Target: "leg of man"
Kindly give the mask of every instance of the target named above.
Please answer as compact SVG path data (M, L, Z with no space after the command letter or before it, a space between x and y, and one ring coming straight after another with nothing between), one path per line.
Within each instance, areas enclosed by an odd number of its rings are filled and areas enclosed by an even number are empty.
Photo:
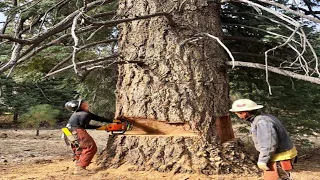
M265 171L263 173L264 180L278 180L279 176L278 173L277 166L276 162L272 162L268 163L268 167L271 169L267 171Z
M277 168L279 176L281 180L292 180L293 178L291 176L290 170L294 169L293 168L291 160L282 160L284 161L277 162Z
M97 148L96 144L91 136L83 129L77 129L77 133L81 151L78 161L76 165L77 166L75 172L85 170L87 166L91 163L91 161L96 153L97 152Z

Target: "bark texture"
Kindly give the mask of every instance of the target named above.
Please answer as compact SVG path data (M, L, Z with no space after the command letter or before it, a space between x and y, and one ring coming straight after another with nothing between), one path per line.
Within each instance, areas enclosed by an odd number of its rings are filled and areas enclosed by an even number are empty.
M228 115L229 99L228 79L224 63L227 59L224 51L215 40L207 38L192 42L184 43L186 39L193 37L196 33L206 32L218 37L222 36L219 14L220 4L216 3L209 3L204 0L191 1L141 0L119 0L118 14L123 17L131 17L152 14L158 12L169 12L176 25L172 27L165 16L153 17L149 19L130 22L119 25L120 34L119 39L120 61L131 61L136 60L144 62L143 64L128 64L119 66L119 77L117 87L117 98L116 117L135 117L155 119L172 123L188 123L193 131L198 131L211 137L217 137L215 131L215 121L221 117Z
M199 33L205 32L220 38L222 34L219 16L220 4L214 1L198 0L176 0L172 1L162 0L119 0L118 16L127 18L152 14L159 12L166 12L171 15L175 26L164 16L153 17L148 19L123 23L118 27L120 31L119 40L119 61L138 61L144 63L119 65L119 75L116 93L117 97L116 118L143 119L165 122L169 124L186 124L192 132L197 132L195 136L183 134L167 135L136 135L110 136L106 147L99 158L99 164L104 167L118 167L126 163L134 165L134 170L145 170L170 171L177 173L198 173L211 174L235 172L257 172L252 159L246 157L242 150L242 145L237 141L227 141L234 138L228 110L230 106L228 80L225 63L227 59L226 54L221 46L214 40L207 37L199 38L194 41L187 41Z
M253 158L246 155L243 151L243 144L239 141L230 141L214 147L209 144L204 143L202 138L199 136L175 136L143 135L139 136L121 135L115 136L109 135L108 140L107 147L101 152L98 164L100 167L117 168L123 165L132 165L131 171L152 171L154 170L162 172L183 173L198 173L210 175L213 174L241 173L252 174L258 173L258 170L253 162Z

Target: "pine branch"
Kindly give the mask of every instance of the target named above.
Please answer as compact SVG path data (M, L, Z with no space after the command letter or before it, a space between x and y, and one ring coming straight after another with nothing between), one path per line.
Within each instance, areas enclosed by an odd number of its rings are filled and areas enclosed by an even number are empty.
M77 52L78 50L78 52L82 50L96 45L109 43L114 42L118 41L116 40L118 39L111 39L107 40L95 42L88 44L85 45L78 48ZM65 63L72 58L72 54L69 55L69 56L60 62L49 71L49 73L53 72L54 71L64 64Z
M282 59L275 56L270 56L269 54L268 58L277 62L281 63L280 67L283 68L292 68L293 64L297 69L301 69L301 64L296 63L295 61L291 62L287 60ZM252 53L238 52L232 52L232 54L236 56L236 59L242 59L238 56L242 56L257 57L263 58L266 56L263 54ZM315 72L315 69L308 67L308 71ZM282 64L286 64L284 63L291 64L287 67L282 65Z
M295 51L297 55L297 59L300 63L300 67L305 71L306 75L308 75L308 63L303 56L306 51L307 47L308 46L312 53L314 57L315 61L315 71L320 78L320 73L318 69L318 58L316 53L314 49L308 40L304 32L300 23L294 19L284 14L274 10L248 0L230 0L233 2L240 2L245 3L254 7L260 9L269 13L277 17L285 22L290 25L294 26L294 29L287 25L288 30L292 31L291 35L288 37L268 31L267 31L253 27L247 26L250 28L256 29L262 31L264 31L277 37L282 38L284 42L281 44L265 51L265 61L266 81L269 87L269 92L271 95L271 88L269 84L268 77L268 53L286 45L288 45L291 49ZM284 10L292 13L293 10L290 9L281 4L274 2L275 1L257 0L265 3L284 9ZM315 22L320 22L320 21L314 18L307 17L299 12L294 11L296 15L298 15L301 17L306 18ZM300 53L296 47L290 44L291 41L296 43L303 49ZM298 33L301 42L298 42L292 38ZM226 0L222 2L229 2Z
M16 38L7 34L0 34L0 39L6 39L12 42L15 42L20 44L27 45L28 45L33 43L29 40L25 40L20 38Z
M94 59L89 60L76 63L77 66L81 66L89 64L91 64L104 61L117 58L119 55L117 54L112 55L107 57L105 57ZM73 63L72 65L70 65L65 67L49 73L44 77L48 77L64 71L70 69L74 67Z
M32 40L32 44L36 44L41 42L51 36L68 28L72 25L72 22L75 17L82 11L83 11L84 7L80 8L82 9L77 10L70 14L65 18L57 24L51 28L45 33ZM115 1L113 0L96 0L98 1L94 1L88 4L87 5L86 10L88 11L94 8L95 6L99 4L99 5L109 3Z
M314 18L301 13L298 11L293 10L286 6L282 4L278 3L274 1L266 0L258 0L258 1L271 5L278 7L284 10L286 10L286 11L301 17L307 19L316 23L320 23L320 19Z
M317 84L320 84L320 78L316 77L308 76L299 74L289 71L274 67L270 66L268 66L267 69L268 71L282 75L306 81ZM266 69L266 66L263 64L247 62L237 61L235 61L233 62L229 61L225 64L232 66L234 62L234 65L236 66L247 67L259 69L264 70Z
M8 35L2 35L1 34L0 39L8 39L14 42L17 42L26 45L34 44L35 45L39 44L45 40L53 35L62 31L70 27L74 18L75 17L85 8L80 8L82 9L77 10L70 14L58 23L44 33L43 34L39 34L33 38L28 40L20 39L12 37ZM87 4L87 9L85 10L90 10L94 8L97 4L101 5L102 3L104 4L109 3L115 1L113 0L98 0Z

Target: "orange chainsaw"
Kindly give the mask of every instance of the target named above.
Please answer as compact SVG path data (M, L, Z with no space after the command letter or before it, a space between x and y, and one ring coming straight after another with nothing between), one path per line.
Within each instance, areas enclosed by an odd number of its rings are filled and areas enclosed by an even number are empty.
M114 120L113 123L112 123L105 125L102 126L96 129L97 130L104 130L108 132L111 132L111 134L123 134L127 131L132 129L132 124L126 121Z

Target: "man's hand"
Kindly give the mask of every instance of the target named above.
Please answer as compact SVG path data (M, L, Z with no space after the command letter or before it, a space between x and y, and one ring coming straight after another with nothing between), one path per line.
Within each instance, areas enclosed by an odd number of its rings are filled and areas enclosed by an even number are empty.
M271 169L267 166L267 164L266 163L262 163L258 162L257 165L260 169L266 171Z
M121 123L122 121L118 119L116 119L112 121L114 122L112 123Z

